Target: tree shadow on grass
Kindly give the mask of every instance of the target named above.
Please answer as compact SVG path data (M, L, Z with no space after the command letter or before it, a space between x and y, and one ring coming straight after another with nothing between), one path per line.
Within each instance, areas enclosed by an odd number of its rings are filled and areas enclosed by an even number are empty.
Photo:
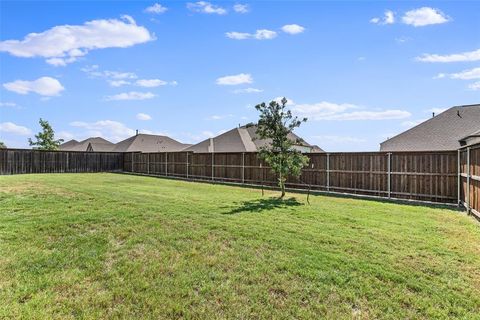
M299 202L298 203L297 199L292 197L287 199L281 199L273 197L269 198L263 198L255 200L241 202L239 207L233 209L223 214L235 214L245 212L255 212L260 213L260 212L274 209L279 208L285 208L299 206L303 204Z

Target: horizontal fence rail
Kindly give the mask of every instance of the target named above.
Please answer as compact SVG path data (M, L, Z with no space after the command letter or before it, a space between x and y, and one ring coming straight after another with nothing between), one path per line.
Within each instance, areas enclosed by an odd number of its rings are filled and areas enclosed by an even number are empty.
M111 172L123 170L123 153L95 152L56 151L29 150L25 149L0 149L0 175L35 173L66 173L89 172Z
M458 151L459 165L459 174L458 178L459 184L459 202L464 205L468 212L473 213L476 217L480 219L480 144L476 144L468 147L463 148Z
M300 178L289 177L286 184L288 188L306 189L392 198L416 200L444 203L456 203L458 199L458 155L456 151L448 152L395 152L391 153L379 152L349 153L316 153L306 154L309 158L309 165L303 169ZM128 172L162 176L180 177L180 178L272 186L277 184L276 176L260 158L257 153L202 153L180 152L163 152L159 153L125 153L123 169Z
M318 153L305 154L309 157L308 166L303 169L300 178L288 177L287 187L291 188L364 195L391 198L427 201L442 203L462 203L473 212L479 212L480 167L480 149L478 145L456 151L438 152L398 152ZM252 185L277 186L277 178L268 165L260 159L257 153L194 153L190 152L124 153L100 152L48 151L19 149L0 149L0 174L83 172L109 172L120 171L160 176L175 177L187 179L238 183Z

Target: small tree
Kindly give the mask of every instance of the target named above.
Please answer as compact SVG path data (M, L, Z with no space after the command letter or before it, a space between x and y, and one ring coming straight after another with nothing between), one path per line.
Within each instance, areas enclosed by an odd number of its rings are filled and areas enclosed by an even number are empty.
M268 104L262 103L254 106L260 113L258 124L256 132L260 139L268 139L270 143L260 149L259 155L261 159L268 163L272 170L278 176L278 184L281 190L280 200L285 196L285 183L289 175L297 177L301 174L302 168L308 164L309 159L292 147L297 143L301 143L301 141L295 141L289 138L289 134L302 123L307 121L307 117L300 120L297 117L292 115L291 111L286 109L287 99L283 98L279 104L277 101L272 101Z
M6 149L7 148L5 144L1 141L0 142L0 149Z
M39 123L42 128L42 131L35 135L36 141L32 141L31 137L28 140L30 146L39 146L33 149L46 150L57 150L59 145L65 140L61 139L55 140L54 131L48 121L44 120L40 117Z

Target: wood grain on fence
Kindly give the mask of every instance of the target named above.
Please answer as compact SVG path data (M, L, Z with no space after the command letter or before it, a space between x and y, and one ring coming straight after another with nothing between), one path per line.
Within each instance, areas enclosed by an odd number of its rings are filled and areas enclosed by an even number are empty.
M459 169L460 173L459 178L460 183L459 192L459 200L465 207L468 211L476 215L480 220L480 144L469 146L459 150L458 157L460 161Z
M458 195L458 166L457 151L449 152L397 152L393 153L377 152L343 153L318 153L306 154L310 160L308 166L304 168L299 178L288 178L286 187L376 196L382 197L450 203L456 203ZM173 152L171 153L126 153L124 159L124 170L138 173L165 176L173 176L193 179L275 186L277 182L276 176L264 162L259 158L257 153L207 153Z
M51 173L84 172L101 172L122 171L124 166L123 153L93 152L54 151L47 151L24 149L0 149L0 175L35 173Z

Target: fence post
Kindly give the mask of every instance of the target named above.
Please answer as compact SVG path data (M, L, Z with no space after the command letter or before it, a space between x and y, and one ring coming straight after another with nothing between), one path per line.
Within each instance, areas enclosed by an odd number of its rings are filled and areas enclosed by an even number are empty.
M329 159L330 155L328 152L326 155L326 177L327 191L331 190L330 189L330 170Z
M459 149L457 152L457 203L459 207L461 204L461 152Z
M471 213L470 212L470 178L471 174L470 165L470 147L467 147L467 177L466 196L466 204L467 214Z
M147 174L150 174L150 169L149 165L150 163L149 159L150 157L150 153L147 153Z
M66 152L66 166L64 172L69 172L68 168L69 166L69 152Z
M189 156L188 158L189 153L187 151L186 156L186 176L187 180L189 176Z
M168 154L169 153L165 152L165 175L168 176Z
M245 180L245 154L246 153L242 152L242 184L244 184Z
M387 153L388 157L387 170L388 178L387 176L388 193L388 198L392 197L391 196L391 153Z
M213 182L214 178L214 152L212 152L212 158L211 162L212 162L211 172L212 170L211 175L212 177L211 178Z

